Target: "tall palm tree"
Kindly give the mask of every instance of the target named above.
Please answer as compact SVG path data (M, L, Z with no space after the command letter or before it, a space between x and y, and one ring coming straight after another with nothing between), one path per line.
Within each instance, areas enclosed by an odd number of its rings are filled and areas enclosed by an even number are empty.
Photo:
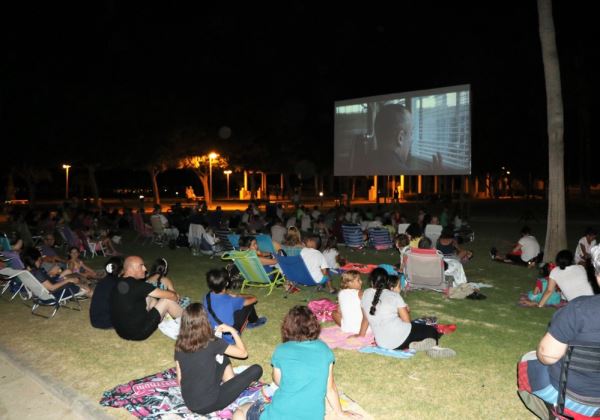
M552 260L558 251L565 248L567 244L565 206L564 165L564 145L563 138L564 126L563 107L559 61L556 43L551 0L538 0L539 28L546 85L549 165L548 205L547 228L544 253L544 261Z

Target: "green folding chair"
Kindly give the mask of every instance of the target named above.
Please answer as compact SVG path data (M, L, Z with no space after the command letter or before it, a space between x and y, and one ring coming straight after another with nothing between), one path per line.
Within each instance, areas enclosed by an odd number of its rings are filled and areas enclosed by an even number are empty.
M242 293L245 287L254 287L269 288L268 297L277 285L283 285L285 278L279 268L275 268L267 272L255 252L256 251L231 251L223 255L221 259L233 261L240 272L244 279L241 288Z

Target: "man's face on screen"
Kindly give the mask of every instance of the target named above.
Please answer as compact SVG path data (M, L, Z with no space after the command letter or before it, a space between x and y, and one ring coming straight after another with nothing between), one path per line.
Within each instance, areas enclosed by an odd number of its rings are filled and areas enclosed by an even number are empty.
M406 163L409 158L410 154L410 150L412 145L412 122L409 114L402 114L398 116L398 123L397 130L395 147L394 151L400 159L402 163Z

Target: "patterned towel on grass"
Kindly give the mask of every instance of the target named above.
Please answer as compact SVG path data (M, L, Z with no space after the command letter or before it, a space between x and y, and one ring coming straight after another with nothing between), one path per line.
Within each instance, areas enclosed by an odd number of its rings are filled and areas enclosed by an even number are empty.
M537 307L537 303L533 302L528 298L528 294L523 292L520 296L518 303L517 301L518 306L525 307ZM568 302L564 300L561 300L560 303L554 305L550 305L546 304L545 306L547 307L551 307L560 308L567 305Z
M402 359L406 359L410 358L414 356L416 352L415 350L394 350L386 349L381 347L373 346L367 346L369 347L364 347L359 350L359 352L364 353L376 354L390 357Z
M319 338L327 344L332 349L339 348L349 350L358 350L366 346L370 346L374 345L374 336L368 332L365 337L356 337L348 338L354 334L342 332L340 327L338 325L322 328Z
M122 384L108 391L104 392L100 404L104 406L127 409L131 414L141 419L149 420L162 419L207 419L211 420L224 419L231 419L235 410L241 405L263 398L262 391L265 384L259 383L254 383L242 393L238 399L223 410L203 416L192 412L186 407L181 395L181 390L177 382L175 368L167 370ZM236 367L236 373L244 369Z

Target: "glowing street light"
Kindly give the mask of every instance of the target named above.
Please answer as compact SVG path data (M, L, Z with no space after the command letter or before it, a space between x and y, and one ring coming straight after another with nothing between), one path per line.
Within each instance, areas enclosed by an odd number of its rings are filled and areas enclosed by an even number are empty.
M65 195L65 199L68 200L69 196L69 168L72 166L68 164L63 164L62 167L66 172L66 182Z
M226 175L227 179L227 199L230 199L230 174L233 172L230 170L225 170L224 173Z
M212 203L213 192L212 179L212 160L217 158L219 156L216 152L212 152L208 154L209 160L209 203Z

